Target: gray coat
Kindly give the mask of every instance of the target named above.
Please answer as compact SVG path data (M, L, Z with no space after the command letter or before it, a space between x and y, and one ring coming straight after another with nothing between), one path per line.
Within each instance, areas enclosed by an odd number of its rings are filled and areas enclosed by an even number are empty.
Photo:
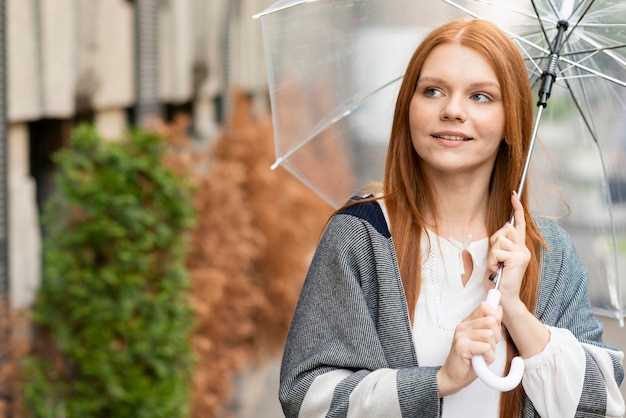
M350 207L332 217L322 237L305 280L288 335L281 368L279 398L287 418L332 417L407 417L433 418L441 416L442 400L438 394L436 375L439 367L420 367L416 358L406 300L400 278L394 245L381 208L375 201ZM536 219L542 234L550 248L542 252L540 290L535 314L544 324L569 329L580 342L598 347L607 348L602 342L602 326L592 315L587 292L587 276L567 234L555 221ZM576 417L605 417L607 393L603 372L590 353L586 351L585 379ZM613 363L612 375L619 386L622 382L624 374L620 358L615 351L607 350ZM538 415L530 400L525 397L522 418L532 418Z

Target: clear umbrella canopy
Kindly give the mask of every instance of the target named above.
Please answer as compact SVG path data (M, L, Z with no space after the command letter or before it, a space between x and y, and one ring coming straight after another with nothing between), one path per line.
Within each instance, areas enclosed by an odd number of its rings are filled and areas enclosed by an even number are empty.
M622 318L626 287L622 285L626 271L626 126L626 2L614 0L537 1L443 0L334 0L278 1L259 15L263 29L276 147L276 166L281 165L314 190L332 206L337 207L372 182L381 181L396 97L404 71L412 53L427 33L454 18L477 17L492 21L510 34L526 59L530 80L536 91L540 83L540 76L549 63L550 48L559 20L568 20L569 26L555 71L557 79L539 130L538 144L531 163L529 177L530 209L534 214L556 217L571 235L590 272L590 296L596 312Z

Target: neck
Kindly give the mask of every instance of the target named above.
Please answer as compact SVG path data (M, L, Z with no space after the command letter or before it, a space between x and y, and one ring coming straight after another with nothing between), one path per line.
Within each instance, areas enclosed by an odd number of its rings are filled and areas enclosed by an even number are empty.
M427 221L428 226L435 228L436 232L443 236L465 242L470 234L472 240L481 239L488 235L486 223L489 176L472 174L443 174L439 172L427 176L432 189L437 210L436 214L429 214Z

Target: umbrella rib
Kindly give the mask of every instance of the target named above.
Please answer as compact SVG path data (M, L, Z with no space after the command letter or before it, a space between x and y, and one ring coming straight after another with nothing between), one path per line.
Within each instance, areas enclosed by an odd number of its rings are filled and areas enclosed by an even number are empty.
M583 12L579 17L576 23L569 31L565 39L562 43L561 45L565 45L574 32L578 25L582 20L585 16L591 7L595 2L595 0L590 0L588 4Z
M541 68L539 66L533 59L528 52L525 47L518 43L519 46L522 51L528 58L538 71L541 74L543 72Z
M626 67L626 62L614 53L605 49L607 48L603 48L599 46L600 44L592 38L587 35L583 33L577 35L579 36L579 37L588 43L595 47L601 48L597 50L602 52L616 61L623 66Z
M549 48L552 49L552 47L549 39L545 30L545 28L543 24L543 21L536 6L535 0L531 0L532 6L534 10L536 17L537 21L538 21L545 40L547 45L551 47Z
M582 27L599 27L603 28L610 27L626 27L626 23L581 23L577 26Z
M560 18L559 13L557 9L552 0L548 0L549 5L554 13L557 20Z
M535 77L541 77L541 74L543 73L538 72L533 69L531 69L531 79Z
M281 164L292 156L296 152L307 144L321 133L342 119L349 115L364 102L382 90L393 84L404 77L404 75L400 75L385 83L367 94L360 97L354 100L349 104L347 109L340 114L327 121L322 121L313 128L313 133L308 136L307 138L283 155L278 157L272 165L270 169L274 170Z
M592 68L579 64L567 59L563 58L562 57L562 61L567 63L572 64L576 67L595 75L603 79L614 83L622 87L626 87L626 82L607 75L598 71L592 69Z
M598 152L602 169L602 181L605 191L608 190L607 179L607 171L602 150L595 132L581 107L569 82L570 81L565 80L566 86L574 103L580 114L594 142ZM611 233L613 248L617 249L616 234L614 218L611 202L610 193L605 193L606 199L608 200L607 205L610 221ZM617 303L617 308L622 308L621 295L621 291L620 286L609 282L608 285L613 301ZM615 278L619 284L618 265L618 261L616 252L614 249L613 253L613 257L615 272ZM581 86L584 92L584 86ZM609 280L607 276L607 281Z
M575 15L583 4L585 4L585 1L581 1L575 8L572 12L570 16L567 17L567 21L569 21L570 18Z
M252 16L252 19L258 19L266 15L272 14L281 11L306 3L312 2L318 0L300 0L274 9L266 10L260 12Z
M598 49L595 48L591 49L576 51L566 53L559 55L562 57L572 56L575 55L588 54L593 53L597 51L613 50L614 49L626 48L626 44L621 44L619 45L615 45L607 47L603 47ZM542 58L547 58L544 56L542 57L535 57L535 59Z
M548 55L544 55L540 56L531 56L527 58L524 58L525 61L530 59L533 60L541 60L551 57Z
M594 78L599 76L592 74L581 74L583 75L565 76L561 77L557 77L556 81L565 80L577 79L588 78ZM568 69L564 70L565 71Z
M539 74L536 78L535 77L531 84L531 90L534 90L535 86L536 88L537 83L541 78Z
M525 37L537 34L538 33L542 32L542 30L540 28L539 30L535 30L530 32L520 33L520 36L524 36ZM550 27L545 29L547 31L556 30L559 28L553 27L555 28Z
M575 62L578 64L579 64L586 60L591 58L596 55L601 51L598 50L593 51L593 52ZM560 71L562 73L561 74L569 70L574 67L573 63L572 65L570 65L566 68L565 69Z

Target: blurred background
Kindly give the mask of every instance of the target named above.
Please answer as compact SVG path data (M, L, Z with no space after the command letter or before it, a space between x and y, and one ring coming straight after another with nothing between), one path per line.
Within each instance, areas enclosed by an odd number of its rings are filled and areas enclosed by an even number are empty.
M267 0L0 0L0 279L1 311L0 380L0 418L38 417L203 417L269 418L282 416L277 396L282 347L304 276L331 207L281 168L269 171L275 157L260 26L251 16L271 4ZM602 316L607 343L626 349L626 333L614 319Z

